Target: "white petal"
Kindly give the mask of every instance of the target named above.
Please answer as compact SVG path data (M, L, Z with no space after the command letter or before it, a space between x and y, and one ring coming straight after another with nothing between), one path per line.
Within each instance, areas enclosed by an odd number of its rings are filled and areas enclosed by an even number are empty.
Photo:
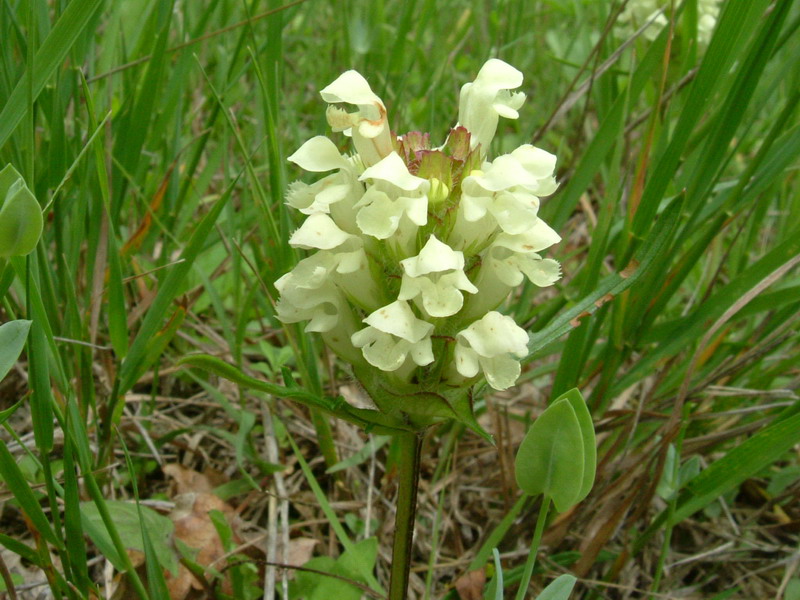
M294 232L289 241L290 246L308 249L331 249L340 245L350 238L351 235L341 230L328 215L321 213L309 215L299 229Z
M394 371L401 367L405 361L409 344L404 339L397 340L390 335L379 331L372 327L367 327L351 335L351 341L355 347L362 348L363 355L368 362L379 369L389 372Z
M451 285L456 288L474 294L478 293L478 289L468 278L462 270L458 270L441 276L440 281L444 281L449 285Z
M277 316L282 322L291 323L309 320L306 331L327 332L337 325L342 307L343 298L331 280L330 274L336 260L329 254L321 252L300 261L293 270L277 280L275 286L281 295L276 307Z
M558 184L554 177L546 177L538 180L537 188L530 190L539 196L543 197L548 196L554 193L558 188Z
M433 362L434 360L434 356L432 350L432 343L429 336L410 346L409 352L412 359L417 365L424 366Z
M417 256L399 261L407 274L412 277L417 277L435 272L440 272L455 269L464 269L464 258L462 252L456 251L437 239L435 235L431 235L425 245Z
M492 58L485 63L480 70L475 80L475 84L498 90L505 89L514 89L519 87L523 81L523 74L517 69L501 60Z
M481 267L493 270L495 277L507 286L514 287L519 285L523 282L524 278L523 272L519 264L518 257L525 256L511 252L504 248L493 248L488 255L488 264ZM531 255L540 258L536 253Z
M428 180L410 174L403 160L397 153L393 151L377 163L366 169L359 178L362 181L369 179L384 181L388 182L405 191L413 191L425 187L425 191L427 191Z
M492 108L496 111L498 115L505 118L514 119L518 119L519 115L518 111L510 106L505 102L496 102L492 104Z
M521 234L535 226L537 220L538 200L535 196L523 193L501 192L495 198L490 207L490 211L503 231L511 235Z
M474 171L462 181L462 195L459 207L460 210L467 221L476 221L484 217L491 202L493 193L480 186L485 174L481 171Z
M296 181L290 184L287 194L287 204L305 214L309 215L320 212L329 213L332 205L345 199L350 194L359 192L360 184L349 178L343 177L341 172L324 177L311 185Z
M513 386L518 378L521 371L520 362L509 356L505 355L491 358L480 358L479 360L488 384L493 388L501 391Z
M325 102L332 103L336 103L343 102L358 105L364 105L376 103L383 106L383 103L379 97L373 93L366 79L355 70L348 70L337 78L336 80L321 90L320 94Z
M356 218L357 225L364 234L372 236L378 239L386 239L393 235L397 229L403 212L403 207L396 202L392 202L386 194L370 187L356 206L361 206Z
M490 311L483 318L469 326L466 330L459 332L458 336L464 338L475 351L482 357L490 358L510 353L522 357L526 356L527 352L528 334L516 324L512 318L501 314L495 311Z
M312 172L324 172L348 167L349 163L346 158L341 155L337 147L331 140L324 136L315 136L306 142L287 159L296 164L304 170Z
M561 241L560 236L541 219L537 218L533 226L524 233L516 235L511 235L506 233L502 233L498 235L494 243L495 246L504 247L516 252L524 253L537 252L549 247Z
M556 261L552 259L542 259L535 254L531 255L517 255L520 270L523 271L532 283L540 287L547 287L553 284L560 279L561 275L560 264Z
M403 210L410 221L416 225L421 227L427 224L427 216L428 198L426 194L418 197L398 197L397 204L403 208Z
M511 153L523 166L528 171L537 178L541 178L550 177L554 173L557 159L556 156L544 150L529 144L525 144L517 148Z
M503 283L514 288L523 281L523 273L533 283L540 287L546 287L555 283L561 276L559 263L552 259L543 259L537 253L528 253L524 254L512 252L506 248L493 248L487 259L488 267L494 271L494 275Z
M378 330L401 338L413 343L418 342L430 334L433 329L433 325L417 318L410 308L407 302L398 300L377 310L366 317L363 321Z
M469 378L474 377L480 371L480 366L477 353L468 346L457 342L454 353L454 360L457 371L463 376Z
M484 177L479 179L480 185L487 190L492 191L496 191L505 190L515 186L532 187L536 187L538 184L537 178L524 167L516 157L507 154L496 157L488 169L484 169Z

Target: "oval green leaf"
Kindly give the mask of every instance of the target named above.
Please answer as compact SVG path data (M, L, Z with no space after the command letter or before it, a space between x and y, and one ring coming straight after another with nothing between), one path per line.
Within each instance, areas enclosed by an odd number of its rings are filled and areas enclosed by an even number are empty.
M43 224L41 208L22 178L12 165L7 165L0 173L0 258L7 258L13 256L23 256L29 254L36 246L41 235Z
M18 358L24 346L31 325L31 321L25 320L16 320L0 325L0 382L6 376Z
M515 462L517 483L523 491L531 495L542 494L550 497L559 513L565 511L577 502L583 487L585 454L583 446L583 437L577 415L570 402L562 396L551 404L532 425L519 448Z
M577 388L573 388L562 395L560 398L565 398L570 404L575 412L580 427L583 444L583 454L584 460L582 484L576 503L582 501L592 489L596 473L596 466L597 456L595 432L592 419L581 393Z

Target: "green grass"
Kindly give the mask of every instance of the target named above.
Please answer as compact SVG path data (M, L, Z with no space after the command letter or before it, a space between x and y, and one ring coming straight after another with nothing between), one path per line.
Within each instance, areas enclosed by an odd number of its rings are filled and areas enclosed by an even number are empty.
M476 406L499 440L497 451L457 425L437 430L427 441L412 588L455 599L452 582L470 566L494 568L492 548L500 549L507 596L514 593L534 527L533 507L519 505L506 470L531 416L572 386L583 390L598 430L598 477L592 494L543 536L548 551L533 576L537 590L568 567L579 579L572 597L617 598L628 588L667 595L690 587L698 597L774 597L789 567L798 536L775 526L800 519L795 474L800 350L800 160L800 8L792 0L728 2L708 49L693 47L693 0L677 14L674 39L636 40L621 51L610 2L305 0L286 7L271 0L103 2L99 0L0 2L0 167L13 163L45 209L43 240L29 257L0 260L0 322L32 320L25 351L0 385L0 554L15 574L50 587L56 597L86 598L103 588L102 563L84 562L98 554L79 504L93 501L132 586L142 597L166 598L149 532L143 528L146 559L136 570L106 499L172 500L162 466L174 463L226 473L229 502L253 528L280 517L282 536L320 538L314 555L343 556L327 580L355 579L374 593L385 588L390 531L378 527L377 571L358 563L360 534L342 523L366 517L368 495L373 518L389 521L394 482L391 444L365 454L358 427L333 423L325 413L351 377L324 352L321 341L274 319L275 281L301 257L286 241L300 220L282 204L287 183L301 175L285 158L312 135L330 134L319 90L348 68L358 69L386 103L393 131L423 130L441 141L456 120L458 91L494 55L523 71L528 98L518 121L502 121L494 155L531 141L557 155L560 189L543 203L541 214L564 238L549 254L562 262L564 277L552 291L526 286L503 308L531 332L531 350L517 396L482 394ZM177 365L187 354L205 351L267 382L257 394ZM242 550L205 573L210 587L226 571L242 594L251 564L260 577L272 567ZM666 499L657 495L656 483L695 460L701 472ZM261 410L270 411L277 441L276 457L265 458L267 422ZM682 562L730 541L737 554ZM0 347L0 372L17 360ZM325 470L360 452L348 469ZM670 444L681 460L668 462Z

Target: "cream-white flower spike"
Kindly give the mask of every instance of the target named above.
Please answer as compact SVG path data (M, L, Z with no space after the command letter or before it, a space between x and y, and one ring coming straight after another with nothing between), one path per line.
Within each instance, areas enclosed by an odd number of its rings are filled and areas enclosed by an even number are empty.
M409 355L415 364L421 366L429 364L434 360L430 335L433 330L433 325L417 318L409 306L407 302L398 300L373 312L363 320L369 326L352 334L351 339L354 346L362 349L364 358L372 365L383 371L391 372L399 369L405 362Z
M555 192L555 155L527 143L498 158L486 156L501 117L516 118L526 95L513 91L522 85L522 73L499 59L487 60L472 83L463 86L459 102L459 125L451 130L446 142L437 148L426 132L413 132L398 136L390 133L386 107L360 74L348 70L320 92L329 105L326 115L333 130L352 137L356 152L349 155L325 135L310 138L288 158L305 171L325 174L313 183L294 182L287 191L286 203L308 216L288 240L292 247L315 252L276 283L281 295L277 308L278 318L285 322L309 321L307 331L320 332L327 346L353 367L353 373L372 397L413 394L417 386L432 394L467 394L482 371L492 388L505 389L514 384L520 372L519 358L526 355L527 334L510 319L495 311L525 278L540 287L551 285L560 277L559 263L538 253L561 239L538 215L540 198ZM406 407L424 420L432 416L412 402Z
M515 119L519 116L517 110L523 105L526 95L521 92L512 93L509 91L521 86L524 77L520 71L500 59L490 59L481 68L474 82L465 84L461 89L459 107L459 125L464 126L471 134L471 147L475 148L479 143L482 157L486 155L497 128L499 117Z
M346 135L352 136L355 147L365 165L370 166L378 162L393 150L386 109L382 100L373 93L366 79L353 69L344 73L320 92L324 101L330 104L326 114L327 120L334 131L342 131ZM350 113L335 105L341 103L356 105L359 109Z
M514 385L521 371L519 360L527 355L528 334L516 324L512 318L492 311L456 335L457 341L455 352L455 367L459 374L467 378L472 378L482 370L490 387L499 390L504 390Z
M399 261L405 271L398 298L402 300L410 300L422 296L422 306L427 314L432 317L447 317L456 314L463 306L462 290L474 294L478 292L478 288L464 274L464 260L463 253L454 250L431 235L428 241L417 256Z

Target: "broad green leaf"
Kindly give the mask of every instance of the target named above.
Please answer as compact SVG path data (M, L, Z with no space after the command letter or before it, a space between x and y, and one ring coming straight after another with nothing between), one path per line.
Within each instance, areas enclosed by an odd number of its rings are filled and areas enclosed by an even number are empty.
M4 378L13 366L23 349L31 325L31 321L23 320L16 320L0 325L0 381Z
M597 458L596 441L593 423L589 412L585 402L579 390L574 388L561 395L561 398L566 398L574 410L581 430L581 434L583 442L583 454L584 462L582 483L577 502L579 502L585 498L591 490L593 485L596 472L596 462Z
M298 571L295 582L293 582L291 597L301 597L307 600L327 600L331 598L338 600L361 600L363 593L359 588L337 577L329 576L316 572ZM304 564L304 568L334 575L337 563L332 557L323 556L314 558Z
M536 600L567 600L577 580L574 576L567 574L563 574L551 582L539 595Z
M378 550L378 542L376 537L371 537L364 540L359 541L351 548L345 551L337 561L337 567L335 571L343 575L366 583L361 574L365 572L371 573L375 568L377 560Z
M523 440L516 457L515 466L517 483L523 491L531 495L543 494L552 498L557 510L562 513L578 501L583 487L584 471L584 458L583 437L577 415L570 402L562 396L552 404L536 419Z
M339 577L326 577L322 574L299 571L297 575L297 583L296 592L309 600L327 600L331 598L338 600L358 600L363 597L363 590L359 587L348 582L347 580L363 584L367 583L360 573L373 571L377 560L377 538L371 537L356 544L351 548L347 550L336 560L329 557L316 557L305 563L304 567L329 573Z
M11 573L10 575L11 583L15 586L19 586L25 583L25 579L20 575L16 573ZM0 592L6 592L7 590L6 584L4 579L0 578Z
M174 526L170 519L145 506L140 506L144 522L140 522L139 512L135 503L116 501L106 501L107 508L112 517L124 545L126 549L144 552L145 548L142 536L142 527L146 528L154 551L162 567L168 569L173 575L177 575L178 563L170 545L171 536ZM118 554L106 529L99 511L93 502L82 502L80 508L83 526L102 554L110 560L118 570L125 571L125 565Z
M679 459L674 444L669 444L666 454L662 475L655 492L664 500L669 500L678 489L678 472L676 468L676 463Z
M0 173L0 258L7 258L13 256L24 256L33 251L37 244L41 235L43 227L43 220L39 204L19 173L9 163Z

